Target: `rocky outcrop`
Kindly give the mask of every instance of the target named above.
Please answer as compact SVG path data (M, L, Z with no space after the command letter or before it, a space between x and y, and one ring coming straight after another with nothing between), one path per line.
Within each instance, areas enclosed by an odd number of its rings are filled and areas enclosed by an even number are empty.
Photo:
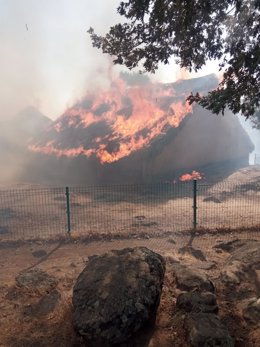
M185 319L184 324L188 337L188 339L192 347L212 346L213 347L234 347L234 342L228 331L217 315L218 311L218 307L215 294L215 288L213 284L204 272L194 267L175 264L174 267L174 274L176 281L177 288L185 291L178 295L176 303L176 307L185 312Z
M149 322L153 322L156 314L160 299L165 269L165 262L161 256L144 247L127 249L112 251L101 256L95 256L90 258L88 264L78 278L73 290L73 304L74 312L73 316L74 326L76 330L84 339L88 346L103 347L116 345L125 342Z
M260 241L249 240L241 241L235 240L235 242L225 244L228 246L232 245L232 247L227 247L224 249L232 253L231 254L225 263L222 270L221 275L221 281L229 285L235 286L241 283L247 277L253 274L253 277L257 276L255 271L260 269L260 251L259 253L260 245ZM255 291L260 291L257 287ZM226 245L222 244L222 248ZM256 294L260 295L260 293Z
M226 302L232 312L238 312L238 316L243 325L247 327L248 331L252 330L259 331L260 323L260 278L259 274L260 266L260 241L256 240L247 240L235 240L231 242L221 244L222 249L230 253L229 257L227 258L222 267L221 273L217 283L218 287L218 291L222 296L222 300ZM238 335L237 337L239 340L239 327L236 331ZM246 339L242 335L242 340L247 343ZM259 332L256 336L256 340L259 340ZM257 347L260 344L256 342Z

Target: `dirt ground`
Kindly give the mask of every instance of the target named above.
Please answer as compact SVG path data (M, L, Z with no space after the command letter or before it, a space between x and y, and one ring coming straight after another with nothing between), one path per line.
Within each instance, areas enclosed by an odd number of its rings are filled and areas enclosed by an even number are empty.
M43 189L36 187L33 191L31 186L23 185L11 191L8 187L0 187L0 347L74 347L82 345L72 326L72 309L71 300L74 283L86 264L89 256L104 253L112 249L121 249L126 247L145 246L164 256L167 263L167 267L161 300L155 326L139 337L140 341L129 347L184 347L189 346L183 324L184 318L183 313L177 310L175 305L177 294L174 276L174 265L176 261L203 269L216 285L220 316L234 338L236 347L260 347L260 329L245 320L241 314L241 308L236 303L235 290L223 290L219 281L220 273L230 254L226 251L215 248L217 244L234 240L260 240L260 205L260 167L250 167L239 170L224 180L215 184L205 185L198 196L198 225L205 228L197 231L192 243L193 248L202 252L204 261L189 253L180 251L189 243L191 235L189 230L192 226L193 208L193 199L189 192L186 196L172 198L167 194L161 200L160 195L147 194L141 195L128 195L126 201L116 192L102 190L93 194L83 190L74 190L71 196L72 210L72 238L66 237L66 202L63 189ZM29 268L44 270L58 281L53 288L42 290L35 288L18 287L16 277ZM36 304L46 299L52 293L55 300L49 305L53 306L52 312L42 312ZM242 287L238 289L239 295L243 297L243 290L254 293L250 283L243 283ZM256 226L248 230L240 226ZM148 204L143 203L147 198L152 198ZM232 231L229 226L241 228Z
M255 228L251 230L237 230L236 232L228 230L218 230L214 232L198 231L192 243L193 248L201 250L207 261L199 260L191 254L180 252L181 248L188 244L190 237L190 233L172 233L165 236L154 238L114 239L99 241L84 240L83 238L66 240L55 242L42 241L5 243L0 244L0 346L7 347L31 347L35 346L46 347L58 346L71 347L81 346L81 342L74 332L72 324L71 305L72 289L77 277L87 263L89 256L104 253L112 249L119 249L127 247L145 246L163 255L167 262L167 268L160 305L158 311L155 327L146 333L147 341L133 346L152 347L168 347L177 346L182 347L189 346L183 324L183 313L179 312L175 306L177 294L174 285L174 262L177 260L186 264L205 268L205 264L211 264L210 269L206 270L209 277L213 282L217 281L223 265L230 254L213 247L221 242L236 240L260 239L260 229ZM219 315L225 323L235 340L235 347L255 347L260 346L260 331L244 320L239 311L230 298L233 293L217 291L217 298L220 309ZM57 284L55 288L60 294L58 304L52 312L43 314L32 310L34 306L45 293L29 288L20 288L15 280L18 274L29 268L43 270L57 279Z

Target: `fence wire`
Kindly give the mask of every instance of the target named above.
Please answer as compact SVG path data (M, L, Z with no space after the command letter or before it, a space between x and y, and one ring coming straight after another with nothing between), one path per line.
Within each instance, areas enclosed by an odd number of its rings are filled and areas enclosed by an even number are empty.
M63 188L34 188L32 189L22 189L0 190L0 239L22 239L43 238L47 238L51 236L64 233L66 229L66 210L64 190Z
M121 235L134 234L152 234L165 232L186 230L191 227L192 219L192 185L191 182L179 185L162 184L152 185L128 185L110 186L83 188L74 188L70 189L71 207L71 226L74 231L78 233L109 234L117 234Z
M260 182L247 183L242 185L237 182L230 181L228 182L222 182L215 184L198 183L198 190L197 200L198 210L198 226L204 228L210 229L219 228L248 228L260 225Z
M195 191L194 184L191 180L190 182L168 183L137 185L125 185L78 187L68 188L66 193L66 188L44 188L0 190L0 240L15 239L27 239L50 238L63 235L69 232L74 235L95 236L149 237L158 236L190 230L196 224L198 228L214 229L221 228L246 228L260 225L260 182L254 182L243 184L233 181L228 181L220 183L205 183L199 180Z

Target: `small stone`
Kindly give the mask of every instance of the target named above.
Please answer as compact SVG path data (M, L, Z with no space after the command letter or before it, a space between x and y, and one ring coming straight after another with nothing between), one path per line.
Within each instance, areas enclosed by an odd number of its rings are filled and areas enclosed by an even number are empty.
M246 306L243 311L243 315L245 319L255 324L256 324L260 325L260 297L259 299L255 298L250 298L248 301Z
M216 267L216 263L212 262L204 262L196 266L200 269L205 270L210 270Z
M170 238L167 240L169 243L176 244L176 242L173 238Z
M242 262L238 261L234 261L224 266L224 268L221 273L221 279L224 283L234 285L240 284L242 278L244 273L244 265Z
M201 293L196 291L192 292L184 293L181 293L177 298L176 306L181 309L185 310L187 312L193 312L200 313L198 312L209 313L217 313L218 311L218 306L216 301L216 297L213 293L209 292L205 292Z
M187 330L190 342L192 347L200 347L204 346L219 347L234 347L234 342L227 329L222 323L217 315L210 313L192 313L187 316L185 322L186 330Z
M217 198L213 196L210 196L203 199L204 202L208 202L221 203L221 202L222 201Z
M39 258L43 257L47 255L47 252L45 250L41 249L39 250L37 250L33 252L32 253L33 256Z
M201 291L205 291L214 293L215 289L213 283L209 280L205 274L196 268L189 267L179 264L175 264L174 267L174 274L176 278L178 288L185 291L190 291L196 289L200 290Z

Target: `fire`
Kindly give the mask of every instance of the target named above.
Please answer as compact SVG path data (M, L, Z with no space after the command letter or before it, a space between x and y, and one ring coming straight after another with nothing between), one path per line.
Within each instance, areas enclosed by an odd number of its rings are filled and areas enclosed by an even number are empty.
M183 182L186 181L195 180L193 179L199 180L203 179L203 175L200 172L193 170L191 174L187 173L182 175L182 176L179 177L179 180Z
M150 84L143 86L128 86L123 80L119 79L111 84L111 90L100 90L95 93L89 93L80 101L66 111L53 125L43 139L30 145L31 151L60 156L74 157L81 155L88 157L95 156L102 164L114 162L128 156L132 153L147 147L157 138L172 127L178 127L186 115L192 111L192 107L184 101L186 95L178 95L178 100L175 92L170 85Z

